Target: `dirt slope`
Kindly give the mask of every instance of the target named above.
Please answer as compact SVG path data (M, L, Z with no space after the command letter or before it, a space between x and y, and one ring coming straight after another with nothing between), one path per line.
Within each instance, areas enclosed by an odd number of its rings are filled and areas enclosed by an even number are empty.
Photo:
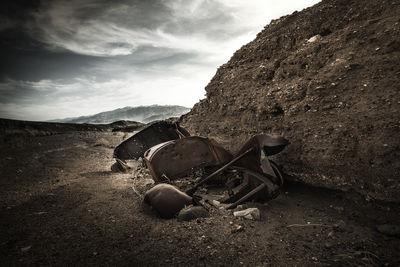
M254 40L237 51L228 63L222 65L206 88L207 98L197 103L189 114L181 118L183 126L193 133L214 138L233 150L237 150L244 141L256 133L280 133L291 141L291 146L277 158L287 173L306 183L345 190L352 189L361 193L368 199L379 199L389 201L400 201L400 165L399 158L400 96L399 92L400 72L400 1L326 0L312 7L271 22Z

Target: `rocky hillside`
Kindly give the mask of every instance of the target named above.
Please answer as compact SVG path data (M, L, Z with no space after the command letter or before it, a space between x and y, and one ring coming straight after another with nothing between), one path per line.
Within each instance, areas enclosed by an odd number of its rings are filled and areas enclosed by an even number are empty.
M136 121L146 123L157 120L162 120L167 119L173 117L178 117L190 111L190 109L185 107L174 105L152 105L150 106L126 107L110 111L102 112L94 115L54 120L51 122L76 123L105 124L111 123L117 121L123 120L132 121Z
M222 65L206 88L207 98L196 104L190 113L181 118L182 125L192 133L214 138L234 151L249 137L258 133L274 133L283 135L291 141L291 145L276 159L283 166L286 173L301 181L314 185L345 190L351 189L361 193L368 199L376 199L390 201L400 201L400 154L399 150L400 106L399 86L400 82L400 1L344 0L325 0L314 6L271 22L254 40L237 51L227 64Z

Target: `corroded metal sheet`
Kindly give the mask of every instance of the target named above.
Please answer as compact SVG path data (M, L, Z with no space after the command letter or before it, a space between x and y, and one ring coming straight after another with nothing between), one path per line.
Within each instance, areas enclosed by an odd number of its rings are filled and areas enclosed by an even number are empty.
M179 212L183 208L188 205L192 204L192 198L179 190L175 187L171 185L167 184L158 184L148 191L146 193L144 199L145 203L147 203L153 207L159 214L163 218L171 218Z
M207 138L196 136L192 136L159 144L146 151L144 156L147 166L151 173L155 181L159 182L168 179L175 179L183 176L189 173L192 169L201 167L212 166L220 166L229 162L232 158L232 154L223 148L213 140Z
M235 163L235 166L244 168L264 175L271 179L275 184L282 185L283 181L278 177L272 167L268 157L269 156L276 154L280 152L289 144L288 140L280 136L267 135L264 134L260 135L256 135L249 139L242 147L237 154L239 155L252 148L250 152Z
M133 159L137 159L144 156L144 152L155 145L171 140L178 139L190 135L186 130L179 126L179 124L165 121L161 121L152 124L143 129L128 139L123 142L115 148L114 153L114 157L122 160Z

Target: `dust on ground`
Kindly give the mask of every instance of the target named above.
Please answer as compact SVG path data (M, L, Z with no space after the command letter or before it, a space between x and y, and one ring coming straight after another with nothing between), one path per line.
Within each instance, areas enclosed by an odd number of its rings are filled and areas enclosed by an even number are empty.
M14 135L1 138L0 163L0 261L3 266L35 265L42 266L50 265L65 266L83 265L153 266L165 265L184 266L192 265L245 266L308 266L313 265L340 266L347 265L376 266L380 265L399 266L400 241L398 237L376 231L378 225L389 224L398 226L400 213L397 205L388 203L366 202L355 193L334 191L294 183L285 185L279 197L266 203L249 203L249 207L258 207L261 212L261 221L255 221L234 217L231 211L210 209L210 217L181 223L176 219L167 220L159 218L142 204L142 193L153 184L151 178L144 168L138 167L127 173L113 173L110 168L114 161L112 157L114 147L132 134L107 131L70 131L63 133L44 135Z

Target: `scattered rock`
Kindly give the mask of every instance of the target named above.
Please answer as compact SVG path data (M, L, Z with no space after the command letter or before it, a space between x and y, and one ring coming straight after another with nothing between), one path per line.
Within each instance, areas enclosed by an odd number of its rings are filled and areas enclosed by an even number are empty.
M26 252L30 250L31 248L31 246L25 246L27 247L22 247L21 250L21 252Z
M308 43L312 43L316 41L318 41L322 39L321 35L318 34L318 35L313 36L309 39L307 41Z
M396 236L400 237L400 227L399 225L387 224L382 224L384 225L380 225L376 226L377 231L386 235L391 236Z
M243 217L247 219L254 220L260 220L260 212L258 208L248 208L248 209L237 211L236 211L232 214L236 217Z
M244 231L244 227L240 225L234 225L234 227L231 231L231 233L235 233Z
M212 200L213 205L218 206L221 204L220 202L216 200Z
M131 168L128 164L119 159L116 159L116 162L111 166L111 170L114 172L128 172Z
M178 216L178 221L189 221L198 218L202 218L209 217L209 213L207 210L200 206L195 206L192 205L184 207L179 213Z

